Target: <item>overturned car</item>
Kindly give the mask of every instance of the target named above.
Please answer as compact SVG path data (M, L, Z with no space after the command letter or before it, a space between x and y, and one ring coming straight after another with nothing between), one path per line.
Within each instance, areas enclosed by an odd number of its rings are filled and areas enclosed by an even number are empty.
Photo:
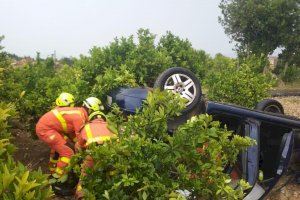
M235 167L240 173L241 177L249 182L252 188L248 190L245 198L250 200L261 199L266 196L271 189L275 186L281 176L289 169L295 170L298 163L297 158L300 158L299 149L300 151L300 119L293 117L284 115L284 110L282 106L278 101L271 99L267 99L257 104L255 110L253 110L230 104L224 104L210 101L206 101L202 94L200 82L192 72L186 69L178 67L174 67L167 70L160 75L155 82L154 87L164 90L169 90L180 95L181 97L186 99L186 106L181 116L169 122L169 131L171 132L191 117L202 113L206 113L212 115L214 119L219 121L229 129L242 136L247 136L255 140L257 145L250 147L238 157L238 162ZM141 87L137 88L130 88L127 87L114 89L107 97L106 105L110 108L114 102L120 107L125 114L134 114L136 110L142 108L143 101L145 100L150 89Z

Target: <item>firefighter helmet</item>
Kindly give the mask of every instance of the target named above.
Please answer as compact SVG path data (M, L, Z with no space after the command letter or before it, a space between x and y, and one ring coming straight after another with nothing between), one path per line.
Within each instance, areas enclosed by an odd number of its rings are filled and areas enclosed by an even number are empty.
M105 110L104 109L104 108L102 104L101 100L97 99L99 98L94 97L91 97L87 98L87 99L83 101L83 105L94 112L95 111Z
M64 107L69 106L74 107L75 102L74 97L73 95L69 93L63 92L63 94L62 92L56 100L56 105L62 107Z

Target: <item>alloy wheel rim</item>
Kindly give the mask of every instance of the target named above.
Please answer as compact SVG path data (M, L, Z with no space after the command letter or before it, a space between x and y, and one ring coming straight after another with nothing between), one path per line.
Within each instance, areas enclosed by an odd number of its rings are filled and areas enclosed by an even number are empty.
M166 81L164 85L164 90L168 90L178 94L183 98L187 100L186 106L190 105L194 100L196 96L196 87L194 82L191 78L184 74L177 73L172 75L166 80Z

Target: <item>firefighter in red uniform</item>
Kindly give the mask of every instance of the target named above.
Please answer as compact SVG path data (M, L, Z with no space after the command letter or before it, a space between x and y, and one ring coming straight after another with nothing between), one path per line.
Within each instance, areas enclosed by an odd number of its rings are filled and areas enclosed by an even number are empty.
M56 165L55 173L52 174L53 177L57 179L61 182L67 181L67 173L64 169L70 164L70 159L74 153L73 149L67 146L66 138L73 140L75 139L80 130L88 120L88 114L99 110L101 105L101 101L95 97L91 97L85 100L83 107L67 107L70 106L74 106L74 97L73 100L70 96L67 98L58 98L55 103L61 106L65 105L65 107L57 107L43 115L38 122L36 126L36 133L39 138L43 141L52 149L59 154L59 158Z
M74 97L72 94L63 92L59 96L56 100L56 102L55 102L57 107L74 107L75 103ZM59 154L53 149L51 149L50 152L49 167L50 174L54 174L56 169L56 165L58 161L59 157ZM69 147L70 146L75 146L71 143L74 141L72 141L65 135L64 134L64 139L65 139Z
M81 150L86 149L86 147L92 143L95 143L102 144L106 141L108 141L112 138L116 138L116 135L112 132L112 128L109 128L107 122L102 118L106 118L102 112L98 111L97 112L91 113L89 117L90 122L86 124L82 130L81 131L77 138L76 148L77 150ZM84 161L82 165L82 171L81 169L82 176L85 176L85 172L86 168L92 168L93 166L93 160L91 156L87 156ZM82 199L83 197L83 193L80 181L80 179L76 189L76 199Z

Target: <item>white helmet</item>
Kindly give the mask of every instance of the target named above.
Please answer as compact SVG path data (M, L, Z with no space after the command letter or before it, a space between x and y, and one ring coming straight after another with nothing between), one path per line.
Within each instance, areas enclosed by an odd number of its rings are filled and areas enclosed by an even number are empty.
M91 97L87 98L87 99L83 101L83 105L89 109L91 109L93 111L97 111L104 110L104 108L102 104L101 100L97 99L99 98L94 97Z

